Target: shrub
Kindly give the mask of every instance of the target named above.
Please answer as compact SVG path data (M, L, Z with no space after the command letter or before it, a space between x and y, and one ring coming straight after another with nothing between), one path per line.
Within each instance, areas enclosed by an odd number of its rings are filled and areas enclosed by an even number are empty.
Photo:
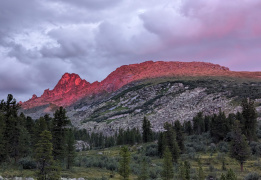
M261 154L261 144L257 142L254 142L254 141L250 143L250 145L251 151L253 155L260 156Z
M250 172L252 173L247 174L244 179L245 180L259 180L259 176L260 177L258 173L254 172Z
M36 169L37 165L35 161L30 157L24 157L26 158L22 158L19 160L19 164L22 165L23 169Z
M146 146L145 155L148 156L152 157L153 156L157 156L158 154L158 146L156 144L153 144Z
M149 171L149 177L152 179L156 179L160 178L160 176L162 169L157 167L153 168L152 167Z
M222 141L222 143L221 141L218 145L218 149L220 152L224 152L225 153L229 151L229 147L227 142Z

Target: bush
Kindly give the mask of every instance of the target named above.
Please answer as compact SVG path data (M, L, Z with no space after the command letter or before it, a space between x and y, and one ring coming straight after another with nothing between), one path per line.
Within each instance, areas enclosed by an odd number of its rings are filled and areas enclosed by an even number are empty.
M117 170L118 164L115 158L110 158L103 156L101 157L84 157L84 162L86 167L93 167L104 168L108 170L114 171Z
M212 142L209 148L209 151L213 153L216 152L216 148L217 149L215 144L213 143Z
M260 156L261 154L261 144L257 142L254 142L254 141L250 143L250 147L253 155Z
M258 173L254 172L250 172L252 173L247 174L244 179L245 180L259 180L259 176L260 177Z
M23 169L36 169L37 165L37 163L30 157L24 157L26 158L22 158L19 160L19 164L22 165Z
M225 153L229 151L229 147L227 142L222 141L222 143L221 141L218 145L218 149L220 152L224 152Z
M149 171L149 175L150 179L156 179L160 178L160 176L162 169L160 168L154 167L156 168L151 168Z
M152 145L148 145L146 148L145 153L146 156L150 156L150 157L154 156L158 156L158 146L155 144L150 144Z
M261 130L257 130L257 137L260 138L261 138Z

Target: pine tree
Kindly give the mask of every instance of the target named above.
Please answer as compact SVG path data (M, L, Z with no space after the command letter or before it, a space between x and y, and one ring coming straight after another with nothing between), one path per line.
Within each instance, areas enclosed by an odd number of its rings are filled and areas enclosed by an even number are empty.
M147 162L146 162L145 158L144 158L141 165L141 171L138 177L138 180L145 180L149 179L148 170Z
M192 126L191 121L187 121L183 123L185 124L184 125L185 133L187 133L187 135L192 135L193 134L193 130Z
M173 164L171 158L172 160L172 156L169 148L167 146L164 151L163 158L163 170L161 175L163 179L164 180L168 180L173 179L174 175Z
M210 116L205 116L204 120L205 128L205 132L211 131L210 130L211 124L211 120Z
M215 142L219 142L219 141L224 139L229 131L230 131L229 126L229 124L226 118L225 113L220 110L218 115L214 114L214 116L212 118L210 133L213 138L213 139Z
M64 143L65 145L66 128L70 123L70 121L66 115L66 110L62 107L59 108L59 109L55 111L52 126L52 131L53 141L52 139L53 145L53 151L54 159L56 160L63 161L65 157L65 148Z
M124 145L121 149L120 153L121 157L119 164L119 174L124 178L122 179L127 180L129 179L130 171L130 153L127 147L125 146Z
M67 133L66 146L66 151L67 165L67 169L70 169L74 162L74 159L76 155L75 152L75 145L74 147L75 141L74 135L71 128Z
M143 122L142 128L143 130L143 141L144 143L149 142L152 140L152 135L151 124L149 120L148 121L147 117L144 117Z
M203 133L201 132L205 132L205 126L203 117L203 113L201 112L199 112L196 117L193 118L193 129L194 133L198 135L201 134Z
M2 152L3 156L8 159L10 158L14 158L16 163L20 155L19 150L19 141L20 133L19 124L20 126L18 115L17 113L19 108L19 104L16 103L16 101L11 94L8 94L6 103L3 99L1 102L0 109L2 113L2 117L4 120L3 124L4 122L5 127L3 132L3 136L4 152Z
M257 119L257 113L254 105L254 101L248 99L244 99L241 104L242 108L242 115L244 119L243 128L243 132L249 141L252 141L257 139L256 135Z
M180 150L176 140L176 136L175 132L173 128L170 123L166 123L165 122L164 127L166 131L164 133L163 138L165 138L165 140L162 140L167 143L163 145L166 147L163 147L164 149L168 146L170 151L171 151L172 156L172 160L173 162L177 162L180 155Z
M174 127L176 134L176 138L179 148L181 151L182 152L183 152L185 148L184 145L184 136L181 124L179 120L177 120L176 122L175 120Z
M241 132L239 121L236 121L234 126L233 129L232 135L232 139L230 143L230 155L233 159L234 158L240 162L241 166L241 173L243 170L243 163L249 158L250 154L250 149L247 143L246 138Z
M36 159L38 163L38 167L39 173L38 171L37 178L38 180L42 180L53 179L54 177L54 170L58 168L54 166L54 163L52 153L53 147L51 142L52 136L50 131L48 131L46 130L41 133L39 142L37 143L35 153L36 155ZM57 179L59 179L60 178L59 174L56 173Z
M5 123L3 115L0 110L0 164L3 160L4 162L5 156L5 150L4 137Z
M159 157L162 157L163 155L164 148L166 145L166 139L164 137L164 133L162 132L160 132L158 140L158 153Z

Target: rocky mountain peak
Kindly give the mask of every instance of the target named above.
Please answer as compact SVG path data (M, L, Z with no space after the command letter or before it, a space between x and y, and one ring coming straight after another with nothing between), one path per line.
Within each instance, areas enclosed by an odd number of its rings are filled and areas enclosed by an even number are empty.
M41 97L37 97L35 96L22 104L22 108L28 109L33 107L45 105L50 104L54 104L58 106L68 106L83 98L105 92L110 93L115 91L119 89L125 85L132 82L146 79L162 77L174 77L185 76L189 77L196 76L222 76L255 77L259 77L261 74L257 74L245 72L235 72L231 71L226 67L221 66L216 64L201 62L171 62L159 61L155 62L151 61L147 61L142 63L136 64L125 65L118 68L107 76L103 81L99 82L95 82L91 84L85 80L81 79L78 74L71 73L65 73L54 88L53 90L46 89Z

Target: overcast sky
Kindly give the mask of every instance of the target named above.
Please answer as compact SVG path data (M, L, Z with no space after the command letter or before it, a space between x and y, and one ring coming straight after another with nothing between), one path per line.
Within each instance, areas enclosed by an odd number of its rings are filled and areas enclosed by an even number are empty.
M103 80L109 73L121 65L144 62L148 60L183 61L199 61L210 62L228 67L233 70L261 71L261 0L230 0L226 1L216 0L106 0L0 0L0 99L5 99L8 93L12 93L17 100L27 101L34 94L40 96L46 88L52 89L65 72L76 73L90 82Z

